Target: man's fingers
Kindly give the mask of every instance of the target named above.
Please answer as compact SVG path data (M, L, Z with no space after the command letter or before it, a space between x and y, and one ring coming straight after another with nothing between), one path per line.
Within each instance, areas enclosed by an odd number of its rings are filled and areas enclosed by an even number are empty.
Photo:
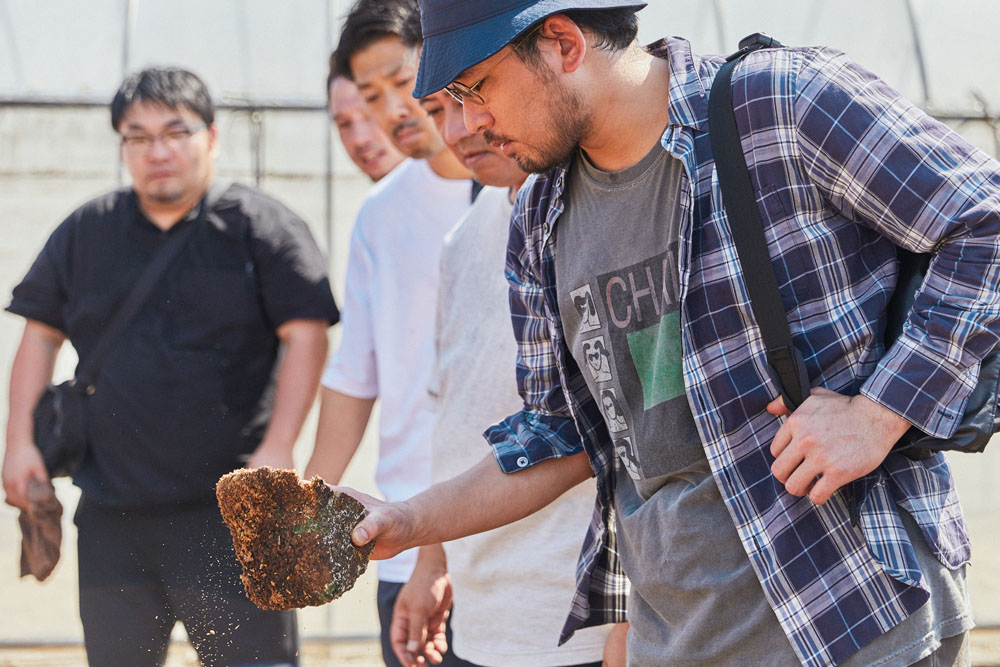
M406 503L388 503L346 487L328 485L332 490L350 495L364 505L367 515L352 529L352 540L355 545L363 546L375 540L375 545L370 557L374 560L381 560L393 557L405 549L414 545L407 543L407 536L412 534L414 519Z
M366 510L371 511L372 508L383 503L372 496L365 494L350 487L327 484L328 488L336 492L343 493L352 497L362 503Z
M336 492L347 494L362 503L368 515L352 530L352 540L356 546L363 546L376 537L385 528L377 518L373 518L373 511L382 503L373 497L346 486L327 485L330 489Z
M431 643L438 652L443 655L448 649L447 637L444 631L436 632L431 639Z
M393 641L391 644L394 653L399 662L406 667L412 667L417 664L416 656L412 653L408 651L405 642L399 642Z
M23 479L9 480L4 479L5 503L19 509L26 510L28 505L26 489L27 487L27 481Z
M28 498L28 489L31 479L35 478L43 484L48 483L50 479L41 455L37 447L32 446L8 451L3 463L2 480L7 504L22 510L27 510L29 505Z
M441 664L444 659L442 652L438 651L434 643L429 641L425 646L424 655L429 663L434 664Z
M841 485L835 480L833 476L824 476L816 481L809 493L809 497L812 502L817 505L821 505L828 501L833 494Z
M407 614L398 603L393 612L389 633L390 641L393 651L400 662L407 667L411 667L414 663L414 656L408 650L407 642L409 621Z
M792 427L787 420L785 423L780 426L773 439L770 448L770 452L776 459L783 453L792 440Z
M790 414L791 412L785 405L782 397L779 396L768 404L766 407L768 413L778 416L784 416Z
M356 546L363 546L379 534L379 522L370 515L357 524L352 533L352 540Z
M406 647L407 651L415 655L419 654L427 639L427 619L424 614L414 610L409 624Z
M807 496L817 505L827 502L833 493L842 486L869 473L883 462L893 443L910 426L903 418L863 396L850 397L822 388L814 388L807 401L781 424L776 433L770 449L775 458L770 470L790 495Z
M786 491L792 495L799 496L804 496L808 494L818 479L821 478L822 472L807 458L792 472L784 483Z
M800 447L796 446L789 447L790 437L787 442L783 442L780 446L780 449L771 467L772 474L784 485L801 463L805 459ZM778 442L779 436L776 436L774 443ZM772 454L775 446L772 442Z
M352 540L358 546L362 546L388 532L393 526L393 514L385 509L385 503L369 510L367 516L357 524L352 532ZM379 556L374 551L371 558L387 558L386 554Z

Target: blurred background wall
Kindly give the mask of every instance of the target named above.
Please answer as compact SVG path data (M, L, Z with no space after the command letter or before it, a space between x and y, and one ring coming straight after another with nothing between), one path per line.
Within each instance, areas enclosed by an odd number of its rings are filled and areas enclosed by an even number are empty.
M0 294L9 295L54 227L79 203L127 181L106 106L125 73L156 63L189 67L205 80L219 104L220 174L225 178L259 185L305 218L328 256L335 295L341 300L350 225L370 185L342 152L325 111L326 62L350 3L346 0L86 0L0 0ZM990 66L1000 61L1000 8L991 0L879 0L757 0L652 0L640 14L640 39L647 43L667 34L687 37L699 53L729 53L748 32L765 31L788 45L823 44L839 47L991 155L1000 153L1000 81ZM65 478L56 482L65 509L63 560L46 583L17 579L18 538L15 510L0 507L0 644L80 642L82 633L77 616L75 538L71 518L78 494ZM994 510L999 500L1000 445L983 455L951 457L972 531L975 562L969 578L978 624L1000 626L1000 532ZM368 574L343 599L300 613L302 636L316 638L374 636L378 630L374 601L375 574ZM0 403L5 414L7 374L23 325L19 317L0 315ZM344 482L371 492L377 444L369 432ZM308 420L295 451L300 472L310 454L315 428L315 415ZM76 361L71 349L65 349L56 368L59 379L70 376ZM340 332L333 328L330 339L335 346Z

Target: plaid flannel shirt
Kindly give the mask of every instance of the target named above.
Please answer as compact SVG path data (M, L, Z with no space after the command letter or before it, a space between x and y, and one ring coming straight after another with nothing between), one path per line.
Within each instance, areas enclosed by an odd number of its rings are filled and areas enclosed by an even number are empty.
M1000 230L1000 166L835 49L782 48L751 53L733 74L733 99L742 141L794 342L804 356L812 384L853 396L861 392L936 437L950 436L978 375L979 360L996 345L1000 331L1000 267L997 237ZM900 622L928 599L929 593L896 507L910 511L939 560L953 570L968 562L971 545L945 456L916 461L892 452L880 467L821 505L788 494L771 473L769 446L781 422L764 408L778 393L766 370L765 355L727 226L707 132L707 93L723 59L693 55L687 41L671 38L649 47L670 62L669 122L660 143L685 166L680 201L683 213L679 250L683 363L687 396L714 476L766 596L798 656L806 666L837 664ZM531 179L519 195L512 221L507 263L513 326L519 345L517 377L525 408L485 433L503 470L511 473L541 461L586 450L597 479L598 499L577 568L578 587L563 634L563 642L579 627L623 620L627 590L615 549L614 484L615 455L599 409L567 348L557 305L553 233L563 206L567 164ZM887 350L882 341L884 310L896 279L895 245L936 255L901 337Z

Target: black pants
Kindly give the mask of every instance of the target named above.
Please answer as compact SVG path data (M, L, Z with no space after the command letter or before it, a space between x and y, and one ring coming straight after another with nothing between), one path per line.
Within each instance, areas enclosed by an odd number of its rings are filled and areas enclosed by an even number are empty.
M89 664L102 667L119 665L133 667L163 664L174 622L181 620L203 665L297 665L298 645L295 612L261 611L244 594L230 535L214 502L158 512L111 510L81 500L75 518L78 530L80 609Z

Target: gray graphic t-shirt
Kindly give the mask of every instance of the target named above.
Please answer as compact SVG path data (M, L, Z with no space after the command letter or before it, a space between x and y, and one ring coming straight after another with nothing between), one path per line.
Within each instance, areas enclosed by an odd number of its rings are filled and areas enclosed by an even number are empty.
M681 210L679 200L684 167L658 145L638 164L617 174L600 171L578 154L569 173L565 209L555 230L556 287L567 344L602 410L617 453L615 500L619 554L630 581L628 650L630 665L795 665L799 662L768 604L710 470L686 397L683 380L677 255ZM889 633L875 639L844 664L885 667L907 665L924 656L944 638L971 627L963 571L950 572L935 560L910 516L903 517L932 594L932 601Z
M665 477L705 458L685 393L681 360L677 255L680 208L676 203L681 181L682 164L657 146L638 164L620 173L606 173L595 168L580 154L571 169L569 197L558 230L556 264L560 309L569 346L604 414L619 458L645 499L663 483Z
M570 172L567 204L556 229L556 284L567 343L604 415L618 458L615 500L619 553L632 585L628 615L631 625L627 647L631 665L690 664L794 664L793 653L766 601L711 474L686 396L683 381L677 255L681 210L678 202L684 166L657 145L641 162L623 172L600 172L579 153Z

